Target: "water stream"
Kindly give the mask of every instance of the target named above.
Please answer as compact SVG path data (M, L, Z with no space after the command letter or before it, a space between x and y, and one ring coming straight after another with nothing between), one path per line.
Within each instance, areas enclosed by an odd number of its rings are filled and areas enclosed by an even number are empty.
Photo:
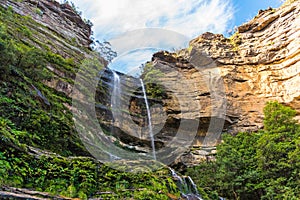
M112 86L111 102L111 106L113 122L113 126L111 126L111 131L113 134L115 128L113 127L117 126L117 123L120 123L120 112L121 102L120 104L121 96L121 91L120 76L113 70L111 70L113 75ZM119 158L111 153L108 153L110 157L110 161L118 160ZM111 150L108 151L111 152Z
M183 199L192 200L202 200L201 196L198 191L196 186L191 177L187 176L181 176L176 173L174 169L170 168L169 169L170 171L172 176L176 181L177 186L181 192L181 196ZM117 123L120 123L120 119L121 99L121 88L120 77L116 72L112 70L113 78L112 83L111 106L112 111L113 115L113 122L117 127ZM156 153L155 144L152 126L152 119L146 92L144 83L142 79L140 79L140 84L141 84L144 101L146 106L149 135L151 140L151 145L152 149L153 159L156 160ZM121 159L111 154L110 153L111 159L111 161ZM111 130L112 132L115 130Z
M144 83L142 79L140 79L141 84L144 98L146 106L148 121L149 135L150 135L152 150L153 155L153 159L156 160L156 157L155 146L153 133L152 126L152 122L150 110L148 102L146 93Z
M181 195L184 199L191 200L202 200L201 196L199 194L196 184L195 184L190 176L184 176L182 177L177 174L174 169L170 168L168 169L172 172L172 176L176 181L177 179L177 186L180 190L181 191Z
M115 123L120 116L119 115L120 103L121 95L121 91L120 76L113 70L112 69L113 77L113 89L111 97L111 106L113 114L114 122Z

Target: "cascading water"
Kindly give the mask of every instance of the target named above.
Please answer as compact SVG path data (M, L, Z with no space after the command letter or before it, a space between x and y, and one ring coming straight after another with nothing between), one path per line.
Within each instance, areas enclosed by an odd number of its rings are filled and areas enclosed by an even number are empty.
M121 96L121 89L120 76L113 70L111 70L113 75L112 91L111 98L111 107L113 118L113 122L116 126L118 122L119 124L120 116L120 112L121 102L120 104ZM111 153L108 153L110 157L110 161L119 160L120 158L116 156ZM114 126L111 127L111 132L114 132Z
M181 191L181 195L182 199L191 200L202 200L202 199L198 192L197 188L190 176L180 176L171 168L169 168L171 172L172 177L176 180L177 188ZM113 115L113 118L115 126L118 126L118 123L120 123L120 119L121 115L120 116L121 102L121 95L125 95L121 93L121 86L120 77L116 72L112 70L113 77L111 87L112 85L111 103L111 107ZM151 141L151 145L152 149L153 159L156 160L156 155L155 144L152 126L152 119L146 92L144 83L142 79L140 79L140 84L141 84L144 101L146 106L148 126L149 133ZM121 159L120 158L110 153L111 161L117 160ZM112 132L115 130L111 130ZM113 125L112 128L114 127Z
M113 70L112 69L113 77L113 88L111 98L111 108L113 113L114 123L116 123L117 119L119 119L120 102L121 98L121 91L120 76Z
M174 169L170 168L169 169L173 177L173 178L177 180L177 187L180 189L182 197L188 200L202 200L201 196L199 194L197 187L193 181L191 177L188 176L182 177L177 174Z
M146 106L148 121L149 135L150 135L152 150L153 155L153 159L156 160L156 155L154 139L152 127L152 122L150 110L148 102L146 93L144 83L142 79L140 79L141 84L142 88L142 90Z

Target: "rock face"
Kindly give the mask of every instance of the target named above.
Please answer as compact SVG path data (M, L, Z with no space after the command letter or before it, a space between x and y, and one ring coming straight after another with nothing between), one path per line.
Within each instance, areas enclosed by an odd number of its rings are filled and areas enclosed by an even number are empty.
M22 1L6 0L0 1L0 5L21 15L32 19L37 23L29 23L25 20L17 23L23 23L23 28L30 33L28 37L18 38L23 42L39 48L46 52L50 52L54 54L57 54L66 59L68 59L73 66L80 63L86 58L97 57L103 65L106 65L106 61L98 56L93 54L90 47L92 41L90 38L92 33L91 28L91 24L82 19L78 12L67 3L61 4L56 1L48 0L26 0ZM48 70L52 71L55 75L52 79L43 81L46 85L70 96L73 90L73 86L68 79L75 79L75 71L69 70L70 71L63 70L52 64L48 63L47 66Z
M212 117L211 112L213 107L216 106L211 100L211 91L217 90L209 87L224 85L224 94L219 93L221 98L226 99L225 125L224 130L235 133L241 131L254 131L263 127L263 107L267 101L276 100L292 107L300 113L300 13L299 1L294 2L283 6L278 9L269 9L261 12L251 21L239 27L237 32L229 39L218 34L206 33L191 41L189 49L183 50L176 54L170 54L162 53L154 55L153 62L157 68L165 72L166 77L161 80L172 79L178 90L183 87L185 91L191 95L194 100L193 102L186 101L184 97L180 97L183 104L181 108L166 98L167 109L174 111L169 115L175 118L187 118L192 119ZM164 71L168 67L174 68L182 75L182 79L177 73ZM185 80L189 80L189 87L179 83ZM196 102L201 105L201 111L192 104ZM210 73L211 78L204 78ZM213 75L216 70L218 71L217 75ZM211 79L214 82L206 82ZM200 140L195 143L201 144ZM200 122L200 125L206 126Z
M167 98L163 100L164 109L167 113L168 119L172 119L178 123L182 120L199 121L199 129L194 141L194 149L186 153L173 164L195 165L201 161L213 159L214 151L210 151L210 147L200 147L204 146L213 146L216 140L210 136L218 131L234 133L245 131L256 131L263 128L263 109L267 101L275 100L296 109L298 113L297 117L300 121L300 1L295 1L286 4L277 9L269 9L262 11L252 20L240 26L232 37L227 38L219 34L205 33L190 42L190 47L176 53L160 52L153 56L152 64L166 75L160 79L161 84L167 87L166 92L171 96L176 96L176 98Z
M190 42L190 47L175 53L161 52L154 54L151 64L162 72L164 76L157 78L157 84L164 87L164 98L149 98L153 122L156 148L161 148L177 134L179 130L186 137L182 139L194 140L194 146L208 145L214 145L217 140L213 140L212 144L206 143L210 141L210 134L221 132L255 131L263 127L263 107L267 101L276 100L292 107L298 111L298 117L300 121L300 54L300 10L299 1L295 1L279 8L262 11L251 21L240 26L231 38L227 38L219 34L205 33ZM25 0L21 2L10 0L2 0L0 4L6 8L10 7L16 12L22 15L29 15L42 26L27 25L34 32L32 39L24 38L22 40L43 49L49 49L65 58L73 58L77 63L89 53L86 48L91 44L91 28L69 4L60 4L55 1L47 0ZM111 104L112 76L111 72L105 71L105 75L102 79L104 86L98 93L96 97L98 102L96 106L99 120L108 131L115 130L114 137L120 140L122 145L139 152L149 152L151 147L149 135L147 131L147 120L144 101L139 79L120 74L125 95L120 99L127 107L118 111L124 121L114 121L110 108ZM48 69L55 73L55 77L50 80L44 81L46 85L64 93L69 96L72 92L73 86L67 78L74 79L74 74L60 70L49 64ZM184 155L183 159L186 163L201 159L214 154L195 147L197 151ZM45 44L46 48L39 43ZM70 105L66 106L71 109Z
M55 32L66 39L72 38L76 42L85 47L89 47L92 42L90 38L91 34L91 27L88 23L84 22L79 14L67 3L61 4L56 1L52 0L27 0L21 1L5 0L3 5L12 7L14 11L21 15L28 15L32 17L36 21L45 26L49 29Z
M97 116L102 128L108 132L110 132L115 139L124 147L129 148L138 152L147 152L151 151L150 134L149 136L147 112L145 106L145 102L140 81L138 78L115 72L120 78L120 85L115 85L112 71L109 69L105 69L101 71L101 77L97 92L96 93L96 108ZM155 116L160 114L163 108L161 107L152 108L152 112L155 125L154 131L163 127L158 127L158 121L159 117ZM156 138L156 147L159 148L166 141ZM147 100L156 105L162 104L162 101L151 99ZM113 91L115 86L121 89L120 95L115 95ZM117 106L111 105L116 104Z
M269 9L262 11L251 21L239 27L237 33L228 39L219 34L205 33L190 42L190 47L175 53L159 52L153 55L151 64L157 69L162 72L163 76L156 79L156 83L164 88L164 98L157 99L149 98L149 102L152 107L151 112L153 121L155 138L158 148L162 147L180 132L192 140L195 151L188 152L182 156L179 162L191 165L205 159L212 159L215 152L212 148L218 141L218 132L225 132L236 133L242 131L256 131L263 128L263 109L267 101L275 100L290 106L298 111L298 119L300 119L300 54L300 11L299 0L276 9ZM126 133L132 136L130 144L137 149L141 149L141 142L150 148L149 136L146 132L146 115L141 95L141 87L131 97L131 99L124 100L128 106L123 113L123 119L132 119L138 128L135 128L125 121L115 124L116 128L125 131L115 135L119 138ZM131 77L131 84L124 83L129 91L134 86L138 88L138 81ZM123 137L122 141L126 143L126 138ZM187 126L179 126L185 122ZM129 80L123 76L123 80ZM203 145L207 147L201 149Z

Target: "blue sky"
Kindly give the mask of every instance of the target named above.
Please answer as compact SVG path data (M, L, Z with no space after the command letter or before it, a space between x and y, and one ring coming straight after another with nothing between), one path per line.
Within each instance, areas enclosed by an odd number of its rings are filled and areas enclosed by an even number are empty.
M109 67L118 71L134 76L138 76L140 73L140 66L147 61L151 60L153 53L163 50L173 51L174 48L179 49L188 46L188 42L190 41L190 38L184 35L177 32L164 29L156 28L144 28L136 30L127 32L121 36L114 39L110 40L110 42L113 48L118 50L118 57L113 60Z
M83 13L83 17L91 20L94 24L93 29L94 34L93 37L101 41L105 40L110 42L114 50L116 50L121 57L116 59L117 62L111 64L111 68L124 72L134 71L139 64L143 60L150 60L152 52L148 50L153 48L153 52L158 49L164 49L168 50L184 48L190 40L205 32L222 33L226 35L231 30L254 17L258 12L258 10L270 7L276 8L280 6L282 0L72 0L75 4ZM142 59L131 59L138 54Z
M234 10L234 18L232 23L232 27L241 25L243 23L248 21L254 17L258 12L261 9L267 9L268 7L277 8L282 4L282 1L278 0L233 0Z

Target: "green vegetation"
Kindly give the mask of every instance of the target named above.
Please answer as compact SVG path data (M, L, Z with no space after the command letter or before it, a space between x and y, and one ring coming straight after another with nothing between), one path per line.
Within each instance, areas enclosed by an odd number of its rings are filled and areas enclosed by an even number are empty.
M0 184L9 186L30 188L35 190L48 192L53 194L57 194L69 197L79 197L82 199L86 199L91 196L112 199L129 198L133 197L136 199L168 199L166 195L170 192L179 196L176 186L171 178L167 169L163 169L155 174L149 173L137 174L119 171L110 168L97 162L91 158L78 157L70 158L61 157L54 154L46 155L30 155L25 145L20 144L16 138L16 135L22 135L23 133L14 129L14 125L10 122L1 118L0 123L1 127L0 132L1 136L0 143Z
M193 44L192 46L191 43L187 49L187 50L190 55L192 51L194 47L193 48Z
M85 157L75 157L69 158L63 157L50 153L40 151L36 149L37 153L33 153L32 149L19 142L19 138L26 134L24 131L19 131L15 129L15 125L10 121L2 118L0 118L0 173L0 184L18 187L24 187L70 197L78 197L85 199L92 196L112 199L129 198L133 197L136 199L168 199L166 195L170 192L177 196L179 195L175 184L171 178L168 169L163 169L155 173L133 173L118 171L97 162L91 158Z
M69 96L46 85L54 80L64 84L73 84L75 75L78 71L80 65L82 71L87 69L92 73L97 73L103 67L96 58L85 59L81 62L74 60L81 56L66 58L50 50L56 47L50 40L42 41L45 37L36 32L37 26L42 26L33 21L30 17L17 15L10 8L6 10L0 6L0 134L0 186L6 186L36 190L71 197L77 197L84 200L90 197L98 197L106 199L168 199L168 195L179 197L179 191L168 169L162 169L156 172L132 173L115 170L94 160L85 149L75 130L71 112L66 106L70 106L72 101ZM63 41L70 44L77 42L71 39ZM89 52L91 57L95 57L93 52ZM67 56L74 54L67 52ZM91 78L86 76L87 81Z
M240 133L235 136L227 134L223 136L223 143L218 146L217 161L213 162L204 163L188 170L188 174L195 178L199 187L204 188L204 192L207 193L207 199L217 199L217 195L231 199L286 199L288 200L300 198L300 153L300 126L294 119L296 112L290 108L282 105L277 102L268 102L264 110L265 117L264 122L264 130L257 133Z
M158 69L154 68L154 66L150 63L146 63L143 67L142 77L146 87L146 91L149 96L155 99L160 99L164 97L165 91L163 85L162 85L160 80L163 76L163 73Z
M168 169L162 169L155 172L133 173L117 170L102 164L90 157L75 131L72 113L67 107L71 105L71 99L66 93L58 91L48 86L50 82L55 81L65 84L73 84L75 75L81 65L81 70L88 70L96 74L102 66L95 58L85 59L79 64L79 60L84 56L73 52L64 52L70 57L59 55L52 50L57 48L52 40L47 40L47 33L43 36L37 30L42 27L29 17L15 14L10 7L6 9L0 7L0 155L0 186L9 186L29 189L83 199L94 197L109 199L160 199L179 198L179 191ZM195 180L204 199L216 199L220 196L230 199L300 199L300 128L294 119L295 111L276 102L269 102L266 106L265 111L264 130L256 133L240 133L234 136L228 134L224 135L222 144L217 147L218 152L216 162L203 163L196 167L188 169L188 174ZM165 92L159 81L164 74L147 62L143 72L143 78L149 95L153 98L163 97ZM73 45L77 43L75 38L65 39L52 33L56 40ZM235 35L231 40L234 48L238 48L239 36ZM94 77L89 74L84 77L87 83Z
M239 46L241 43L242 42L240 36L239 32L235 32L229 39L229 43L232 45L232 49L233 51L237 51L239 50Z
M0 16L3 22L9 22L0 24L0 75L1 79L0 86L0 109L1 117L14 123L17 130L24 131L22 135L18 136L23 143L65 155L69 155L73 153L81 155L88 155L75 132L73 127L72 116L70 112L64 105L65 103L70 104L71 99L64 94L46 86L43 82L49 81L56 76L52 71L48 70L47 65L53 66L60 70L65 72L66 76L73 76L76 70L75 63L70 59L65 59L60 56L49 51L44 51L23 41L32 35L30 28L20 28L20 26L6 26L13 20L15 24L20 21L20 16L13 13L9 8L7 11L3 11ZM65 82L71 82L68 77L57 78ZM29 20L26 16L22 19Z

